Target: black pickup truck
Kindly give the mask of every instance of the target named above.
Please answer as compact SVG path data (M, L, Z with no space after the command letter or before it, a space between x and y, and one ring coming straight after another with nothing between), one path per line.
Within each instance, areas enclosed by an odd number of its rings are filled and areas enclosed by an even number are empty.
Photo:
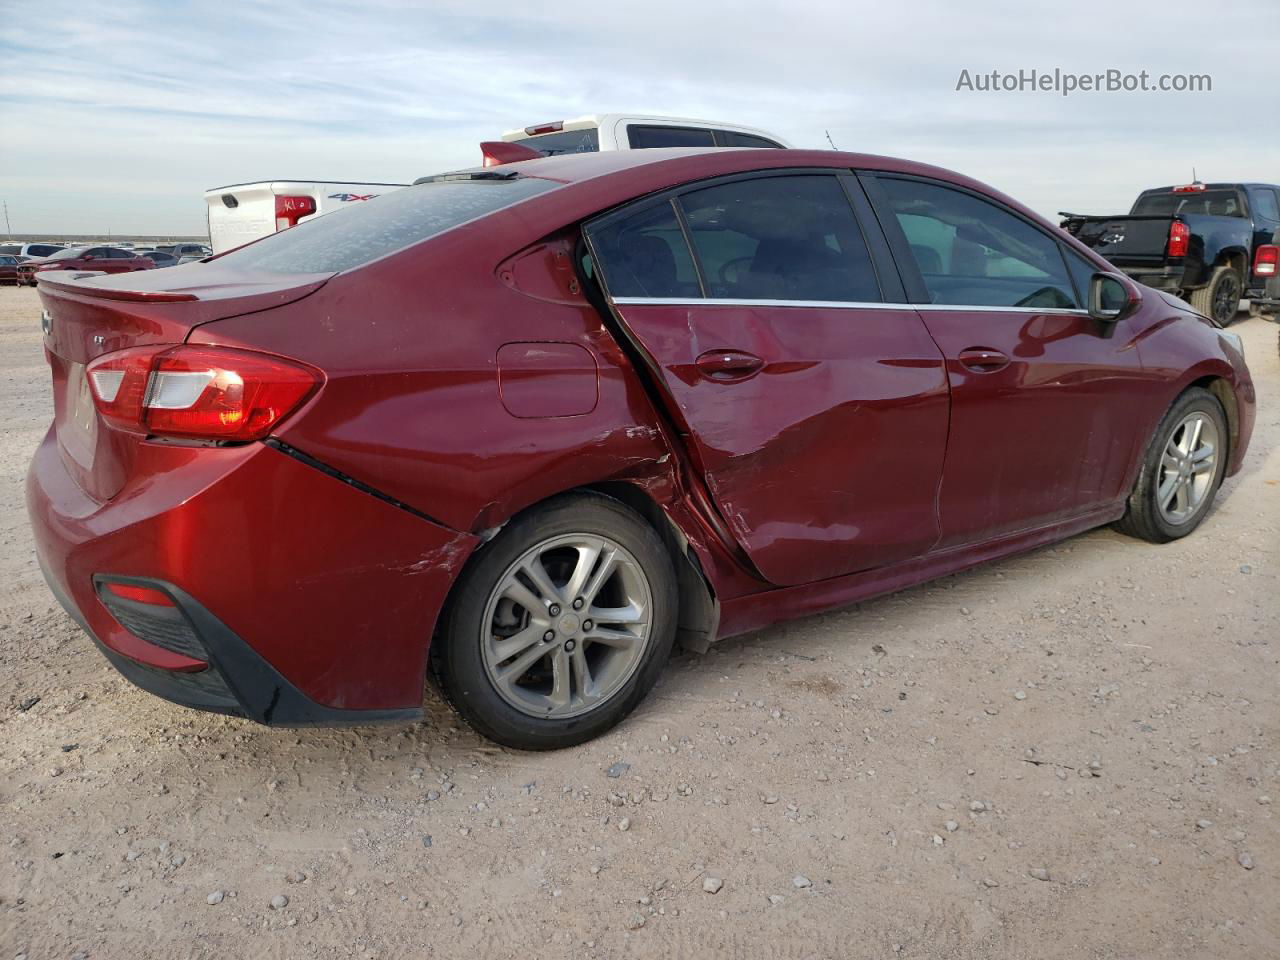
M1200 312L1225 325L1235 317L1241 299L1249 299L1251 312L1280 309L1280 246L1280 185L1255 183L1196 183L1142 191L1128 215L1100 217L1063 213L1062 227L1138 282L1182 297Z

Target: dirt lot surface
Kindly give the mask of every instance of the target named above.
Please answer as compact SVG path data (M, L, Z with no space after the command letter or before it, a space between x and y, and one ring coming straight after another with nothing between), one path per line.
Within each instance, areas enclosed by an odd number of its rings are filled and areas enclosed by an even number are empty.
M0 629L0 958L408 957L1133 958L1274 958L1280 955L1280 374L1274 323L1239 320L1260 395L1260 418L1244 472L1226 483L1215 512L1190 539L1157 548L1105 530L862 606L772 629L672 663L656 691L618 731L584 747L549 755L520 755L479 740L431 694L428 722L412 727L288 731L182 710L136 690L117 675L49 596L33 559L21 481L52 408L33 291L0 288Z

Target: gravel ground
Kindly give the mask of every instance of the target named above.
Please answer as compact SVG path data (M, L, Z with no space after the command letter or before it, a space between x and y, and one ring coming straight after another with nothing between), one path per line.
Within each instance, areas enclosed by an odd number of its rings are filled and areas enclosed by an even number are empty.
M704 657L679 657L638 712L610 736L551 756L514 753L481 741L430 694L428 721L417 726L289 731L183 710L139 692L115 674L47 594L33 559L21 492L26 463L51 415L35 292L5 288L0 291L0 831L7 850L0 876L0 957L562 957L1191 958L1273 958L1280 954L1280 712L1276 704L1280 635L1280 374L1273 323L1239 320L1260 394L1261 415L1244 472L1226 483L1214 513L1191 539L1157 548L1105 530L891 597L724 643Z

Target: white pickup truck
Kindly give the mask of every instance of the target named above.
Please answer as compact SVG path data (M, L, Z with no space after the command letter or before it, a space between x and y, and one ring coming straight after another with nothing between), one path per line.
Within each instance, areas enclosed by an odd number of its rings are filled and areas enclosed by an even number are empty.
M503 133L502 139L545 155L680 146L785 148L790 145L777 136L755 128L719 122L666 117L618 114L594 114L570 120L549 122ZM282 180L237 184L209 189L205 192L211 248L216 255L309 219L360 203L408 185L404 183L357 183ZM482 154L486 165L503 162L487 153Z
M208 224L211 247L216 255L291 226L303 220L323 215L408 185L404 183L353 183L280 180L228 185L207 190L204 195L208 210Z

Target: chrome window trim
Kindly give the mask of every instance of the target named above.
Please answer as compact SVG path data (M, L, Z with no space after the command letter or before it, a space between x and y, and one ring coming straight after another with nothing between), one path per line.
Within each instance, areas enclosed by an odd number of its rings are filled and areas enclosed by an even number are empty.
M610 300L617 305L694 306L743 306L766 307L825 308L863 310L903 310L971 312L1001 312L1047 314L1089 315L1087 310L1078 308L1050 308L945 304L919 304L886 302L825 301L717 298L672 298L618 297Z

